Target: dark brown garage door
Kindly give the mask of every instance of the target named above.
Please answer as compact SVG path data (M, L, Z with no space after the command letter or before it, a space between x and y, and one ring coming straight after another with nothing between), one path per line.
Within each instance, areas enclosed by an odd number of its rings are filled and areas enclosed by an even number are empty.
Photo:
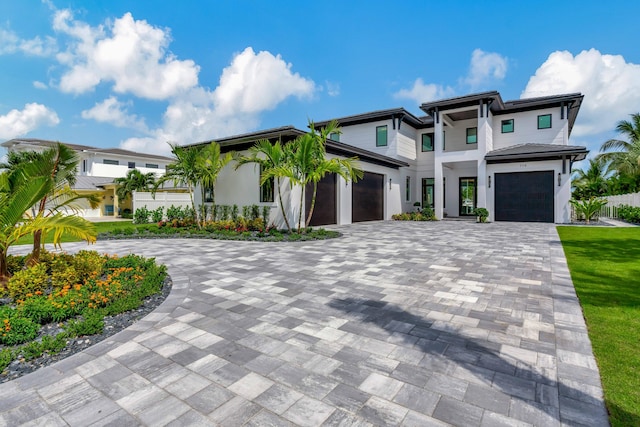
M550 222L554 222L554 188L553 171L543 171L539 172L511 173L495 173L495 221Z
M352 199L352 222L357 222L379 220L384 219L384 175L366 172L365 171L363 179L353 184Z
M317 226L337 223L336 204L336 174L331 174L326 176L318 182L316 198L313 214L311 219L310 226ZM306 216L308 216L312 201L313 193L313 184L311 183L305 187L305 198Z

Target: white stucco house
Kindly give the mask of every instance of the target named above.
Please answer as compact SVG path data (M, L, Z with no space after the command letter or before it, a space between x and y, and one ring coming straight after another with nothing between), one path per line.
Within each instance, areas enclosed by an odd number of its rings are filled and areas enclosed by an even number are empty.
M564 223L570 221L571 173L572 163L584 159L589 152L585 147L570 145L570 137L583 97L580 93L507 101L503 101L498 92L493 91L424 103L420 108L427 114L418 118L402 107L337 118L343 134L333 136L327 145L328 156L358 157L366 176L357 183L347 183L340 177L328 176L320 183L312 225L345 224L362 221L390 219L393 214L413 210L415 202L434 208L437 218L473 216L475 207L486 207L491 221L530 221ZM215 188L215 203L241 206L254 204L271 206L272 219L278 226L283 224L275 196L259 186L259 167L247 164L236 170L231 165L222 170ZM259 139L289 141L306 132L289 126L218 139L223 151L245 151ZM295 219L300 209L309 210L309 199L299 206L300 189L283 182L284 204L291 207L288 217ZM330 120L315 123L317 129L326 126Z
M76 151L80 159L78 173L74 189L80 193L99 193L102 197L102 203L98 208L92 209L88 206L80 210L79 215L89 218L100 217L116 217L120 211L133 208L131 198L124 201L119 201L115 190L114 178L125 177L128 171L134 168L145 174L151 172L159 176L164 174L168 164L172 162L172 158L158 155L134 152L117 148L100 148L82 145L63 143L68 147ZM47 140L27 138L9 140L0 145L10 151L42 151L53 146L57 142Z

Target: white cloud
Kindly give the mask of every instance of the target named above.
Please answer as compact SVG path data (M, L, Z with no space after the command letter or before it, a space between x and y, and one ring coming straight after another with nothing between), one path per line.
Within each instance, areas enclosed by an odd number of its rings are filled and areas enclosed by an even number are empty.
M580 137L591 134L612 131L618 121L628 119L629 114L638 112L640 107L640 65L628 62L620 55L603 54L595 49L590 49L573 56L569 51L559 51L553 52L530 79L520 98L525 98L565 93L580 92L585 95L572 135Z
M194 88L173 100L164 113L162 126L149 132L147 136L128 139L121 144L126 149L145 152L168 152L168 142L185 144L247 132L259 126L261 113L275 108L279 103L292 96L300 98L312 96L316 88L314 82L291 71L291 64L287 63L278 55L274 56L269 52L263 51L256 53L249 46L241 53L235 56L230 65L223 70L218 86L212 91L199 87Z
M4 29L0 29L0 55L5 54L11 54L19 52L34 56L43 56L41 57L52 56L57 50L57 45L55 39L49 36L48 36L43 39L38 36L32 39L22 39L13 31Z
M5 139L9 139L22 136L42 126L56 126L60 121L55 111L52 110L41 104L33 103L27 103L23 110L14 109L10 111L5 115L0 116L0 138Z
M339 96L341 92L340 84L338 83L333 83L329 81L325 82L327 93L329 96L334 97Z
M33 81L33 87L37 89L46 90L48 87L45 83L38 81Z
M148 130L144 120L133 114L128 114L128 107L131 103L126 104L118 101L116 97L112 96L97 104L90 109L82 111L81 116L85 119L92 119L101 122L109 123L118 127L130 128L145 132Z
M454 89L448 86L444 86L435 84L425 84L421 78L417 78L410 89L402 89L394 94L394 98L399 99L409 99L414 101L418 104L452 96L455 92Z
M60 89L65 92L80 94L92 90L102 82L112 82L114 91L118 93L130 93L142 98L153 99L167 99L196 86L198 82L199 67L191 60L179 60L167 50L170 39L169 30L153 27L144 20L135 20L129 12L120 18L97 27L92 27L83 22L74 20L73 15L68 9L55 12L54 21L54 29L71 37L72 41L66 51L57 55L58 61L70 68L61 76Z
M475 88L505 78L508 66L508 62L507 58L497 53L491 52L486 52L480 49L475 49L472 54L469 71L467 77L462 81L473 88Z

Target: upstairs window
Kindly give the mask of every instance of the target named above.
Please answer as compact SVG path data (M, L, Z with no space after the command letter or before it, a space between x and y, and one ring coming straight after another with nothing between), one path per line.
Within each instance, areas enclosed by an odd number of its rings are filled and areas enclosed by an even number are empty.
M159 168L159 165L158 164L154 164L146 163L145 166L146 168L150 168L157 169Z
M333 132L335 133L330 133L329 138L330 139L334 141L340 141L340 135L341 134Z
M466 143L469 144L476 144L477 142L477 127L473 127L471 128L467 128L466 131Z
M502 120L501 125L501 132L504 133L510 133L514 132L514 119L509 119L505 120Z
M538 118L538 129L548 129L552 127L552 116L551 114L548 114L544 115L539 115Z
M103 162L103 164L110 165L119 165L119 161L117 160L104 159Z
M135 167L135 162L128 162L128 168L130 169L134 169Z
M260 202L265 203L270 203L274 202L274 178L272 177L263 182L265 183L260 186ZM260 169L260 180L262 176L262 166Z
M387 146L387 126L385 125L383 126L377 126L376 129L376 146L378 147L382 147Z
M424 152L434 151L434 133L425 133L427 134L422 134L422 146L421 151Z

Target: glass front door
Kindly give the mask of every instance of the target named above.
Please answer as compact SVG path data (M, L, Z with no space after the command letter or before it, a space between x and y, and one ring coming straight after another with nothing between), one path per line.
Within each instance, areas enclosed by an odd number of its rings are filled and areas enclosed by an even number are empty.
M475 177L471 178L460 178L460 216L469 215L473 215L473 212L476 207L476 200L477 196L476 191L476 178Z
M434 178L422 178L422 206L423 208L427 207L434 208Z

